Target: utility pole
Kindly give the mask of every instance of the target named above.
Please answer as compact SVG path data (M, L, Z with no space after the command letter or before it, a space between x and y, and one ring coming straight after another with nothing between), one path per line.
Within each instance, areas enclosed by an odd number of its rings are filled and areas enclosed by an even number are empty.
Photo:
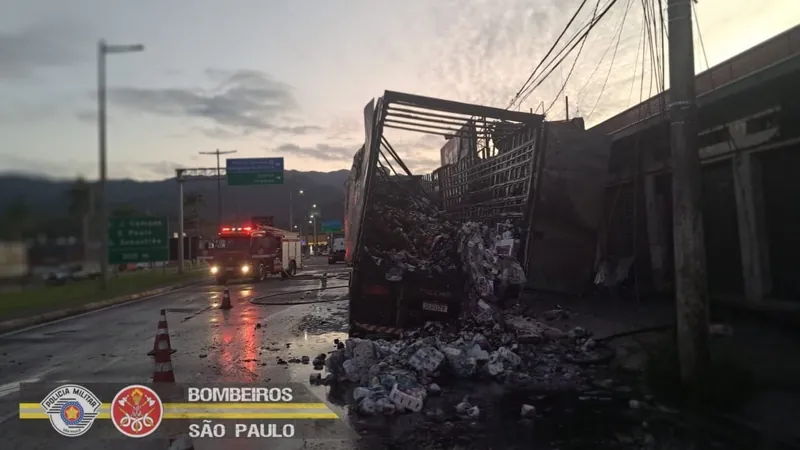
M697 109L696 102L691 0L668 0L669 64L670 79L669 104L670 133L673 173L672 181L673 199L673 220L677 329L677 343L681 376L684 383L691 384L699 380L709 363L708 332L708 303L703 219L701 209L702 192L701 169L697 144Z
M218 206L218 225L217 229L219 230L222 225L222 206L221 183L221 176L220 155L232 154L237 152L237 150L225 151L221 151L218 149L213 152L199 152L199 154L204 155L216 155L217 171L217 184ZM237 213L238 216L238 210Z

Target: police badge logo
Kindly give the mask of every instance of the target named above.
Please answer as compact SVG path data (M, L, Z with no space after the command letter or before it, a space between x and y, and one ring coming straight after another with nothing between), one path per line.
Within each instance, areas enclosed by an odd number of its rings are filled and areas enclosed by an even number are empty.
M159 426L163 418L164 413L162 401L155 391L148 387L140 385L131 385L118 392L114 398L110 407L110 413L113 424L123 435L134 438L141 438L152 434Z
M102 403L90 390L78 385L63 385L50 392L40 404L48 416L51 424L55 430L63 436L76 437L85 434L93 424L99 413Z

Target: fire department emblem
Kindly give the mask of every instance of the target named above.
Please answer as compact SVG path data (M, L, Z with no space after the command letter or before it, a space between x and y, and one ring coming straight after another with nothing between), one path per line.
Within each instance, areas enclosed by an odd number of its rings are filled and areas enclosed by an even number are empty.
M160 398L151 388L140 385L131 385L118 392L114 398L110 407L111 420L116 428L127 437L138 438L145 437L153 433L159 426L163 417L163 405Z
M48 416L51 424L56 431L63 436L72 437L80 436L86 433L94 422L102 405L101 401L90 391L82 386L74 385L63 385L53 390L40 404Z

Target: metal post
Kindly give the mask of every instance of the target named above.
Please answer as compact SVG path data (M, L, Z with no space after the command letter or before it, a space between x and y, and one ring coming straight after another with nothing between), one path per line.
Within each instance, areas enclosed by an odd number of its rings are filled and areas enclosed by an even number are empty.
M682 380L688 384L695 382L703 375L709 361L708 334L708 304L703 220L701 210L701 168L697 144L697 117L691 10L691 0L668 0L670 100L669 107L673 173L672 181L673 197L673 220L678 354Z
M184 241L183 237L184 233L184 188L183 181L179 181L179 206L178 227L177 260L178 274L184 274Z
M222 205L221 182L221 170L220 155L231 154L238 152L236 150L228 151L221 151L217 149L213 152L199 152L199 154L204 155L215 155L217 163L217 178L218 210L218 218L217 229L220 229L222 225Z
M314 243L314 247L316 250L318 240L317 237L316 217L316 215L314 215L312 221L313 219L313 229Z
M565 96L565 105L566 117L566 121L568 121L570 120L569 111L569 105L568 96Z
M218 205L218 223L217 229L219 230L222 225L222 202L221 187L220 152L218 148L216 151L217 179L217 183Z
M99 173L98 200L100 212L99 217L101 237L101 252L100 259L101 277L101 289L106 290L108 286L109 258L108 213L108 208L106 196L107 174L106 129L106 44L104 40L99 40L97 49L98 105L98 134L99 156Z

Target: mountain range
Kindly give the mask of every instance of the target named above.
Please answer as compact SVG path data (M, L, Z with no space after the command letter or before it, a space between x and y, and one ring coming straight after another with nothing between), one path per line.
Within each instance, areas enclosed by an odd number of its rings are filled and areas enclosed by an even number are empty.
M284 185L240 186L227 186L223 179L221 189L223 222L242 222L253 216L274 216L276 226L285 228L289 226L290 204L290 191L292 195L292 213L294 223L302 225L308 222L308 214L314 204L319 212L319 220L342 219L344 211L344 186L349 171L343 170L328 172L307 172L286 170ZM62 217L68 214L70 188L75 184L75 180L57 180L14 174L1 174L0 182L0 215L14 202L23 199L35 216L46 218ZM173 178L159 181L109 180L106 191L111 211L115 209L126 209L154 215L167 216L176 221L179 213L179 189L177 181ZM201 196L197 211L202 221L217 223L217 183L214 179L184 182L184 196ZM185 210L185 216L192 213Z

